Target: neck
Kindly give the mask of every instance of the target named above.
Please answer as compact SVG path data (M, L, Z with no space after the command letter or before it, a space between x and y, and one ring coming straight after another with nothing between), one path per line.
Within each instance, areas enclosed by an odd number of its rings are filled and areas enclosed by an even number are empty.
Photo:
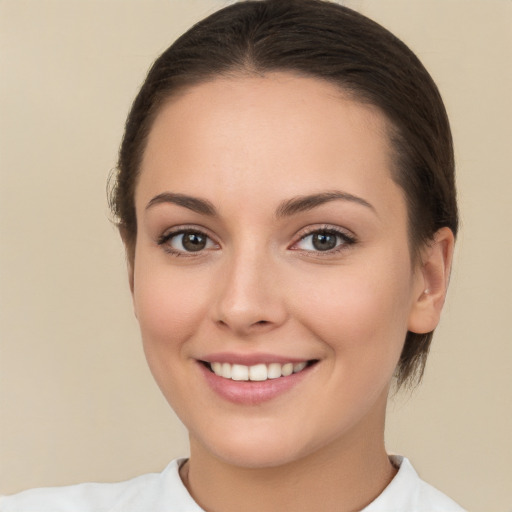
M235 466L216 457L191 438L191 458L180 475L192 496L200 506L209 512L252 512L264 510L270 512L289 510L300 512L320 509L324 512L350 512L362 509L374 500L390 482L396 473L384 450L383 428L359 429L297 460L274 467L252 468Z

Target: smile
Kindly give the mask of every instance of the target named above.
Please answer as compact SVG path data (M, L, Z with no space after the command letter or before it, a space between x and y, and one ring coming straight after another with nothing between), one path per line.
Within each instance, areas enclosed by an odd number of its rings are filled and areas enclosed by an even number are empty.
M207 358L210 360L198 359L198 367L201 371L209 388L218 396L225 400L238 405L250 406L259 405L272 400L290 391L311 375L320 361L316 359L306 360L291 360L271 355L267 357L262 354L245 355L229 354L218 354Z
M303 361L296 363L289 362L282 364L278 363L260 364L249 366L238 364L233 364L226 362L217 362L205 363L208 368L219 377L236 381L264 381L272 379L277 379L281 377L287 377L295 373L299 373L314 361Z

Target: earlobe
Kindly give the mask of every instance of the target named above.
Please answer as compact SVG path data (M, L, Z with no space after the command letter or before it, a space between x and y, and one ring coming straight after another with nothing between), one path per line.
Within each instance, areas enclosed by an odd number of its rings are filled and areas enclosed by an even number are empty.
M427 333L433 331L439 322L447 291L449 280L454 247L454 236L450 228L444 227L435 233L433 239L422 252L421 262L417 271L418 276L414 300L409 319L408 330L415 333Z

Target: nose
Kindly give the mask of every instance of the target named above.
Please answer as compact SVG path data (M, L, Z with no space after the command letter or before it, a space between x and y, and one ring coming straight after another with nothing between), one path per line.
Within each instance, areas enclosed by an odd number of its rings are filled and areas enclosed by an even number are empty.
M285 303L285 291L283 287L278 265L271 255L266 254L262 251L251 250L243 251L229 259L221 270L218 280L217 297L213 310L214 320L219 327L230 330L234 334L241 337L270 331L283 324L287 318L287 311Z

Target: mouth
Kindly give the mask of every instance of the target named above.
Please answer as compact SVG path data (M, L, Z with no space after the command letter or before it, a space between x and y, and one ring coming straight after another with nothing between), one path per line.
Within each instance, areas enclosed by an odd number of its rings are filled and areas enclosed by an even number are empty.
M224 379L235 381L252 381L259 382L278 379L302 372L318 362L318 360L306 360L308 361L279 363L275 362L266 364L261 363L250 366L240 364L225 362L216 362L200 361L210 372Z

